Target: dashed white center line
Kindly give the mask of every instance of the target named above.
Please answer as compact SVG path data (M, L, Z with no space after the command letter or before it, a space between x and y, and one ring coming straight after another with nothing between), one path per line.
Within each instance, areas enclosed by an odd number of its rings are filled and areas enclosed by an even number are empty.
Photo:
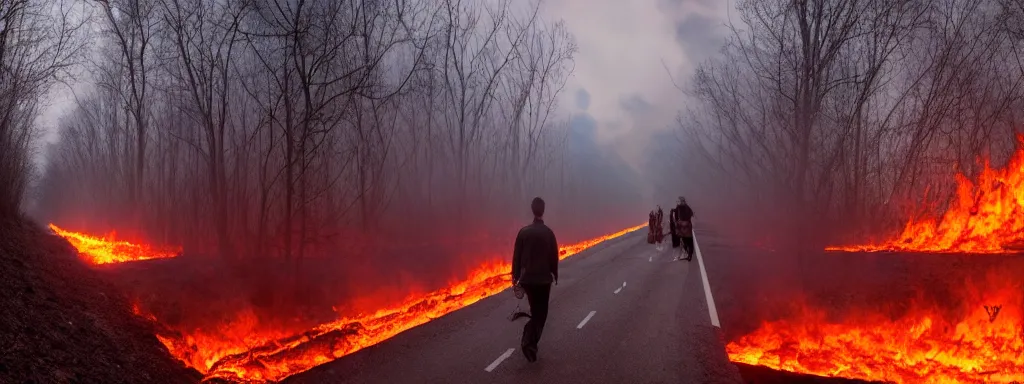
M617 289L613 292L616 294L620 292L625 286L626 288L626 282L624 281L622 285Z
M582 329L585 325L596 313L596 311L591 311L579 324L576 329Z
M649 258L649 262L652 262L653 260L653 256L652 256Z
M485 369L486 372L491 372L502 362L506 359L510 357L514 350L514 348L510 348L506 351L488 366Z

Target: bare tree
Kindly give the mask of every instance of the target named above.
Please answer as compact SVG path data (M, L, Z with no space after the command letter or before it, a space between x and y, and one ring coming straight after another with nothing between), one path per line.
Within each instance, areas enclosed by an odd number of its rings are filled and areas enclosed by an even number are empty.
M356 197L359 203L361 227L365 230L369 230L377 226L379 216L396 189L394 173L384 168L397 163L388 160L395 158L394 145L399 115L400 105L414 77L426 65L428 50L427 42L433 39L439 11L429 12L432 2L402 4L392 9L383 7L369 9L361 14L359 23L361 44L356 52L362 67L365 85L360 88L353 102L352 130L356 165L358 172L358 189ZM411 61L407 68L389 71L385 59L397 52L405 53ZM424 32L418 31L411 26L419 26Z
M557 111L558 99L572 70L572 62L577 48L563 23L558 23L546 29L531 19L526 26L511 28L506 32L509 42L516 42L518 29L525 28L529 32L517 48L518 52L503 83L505 98L500 105L508 125L507 141L498 145L510 151L510 163L514 166L506 168L512 173L512 189L516 198L525 199L527 190L534 188L542 177L530 173L538 164L540 169L550 169L551 154L558 148L543 146L565 137L551 128L560 122L551 121Z
M707 120L692 119L691 132L704 139L706 153L727 172L738 172L749 186L773 191L767 197L809 214L829 207L830 180L849 136L863 137L856 131L864 108L878 92L895 49L907 40L921 11L914 8L914 2L830 1L743 2L738 7L747 30L734 29L719 64L700 68L695 78L696 96L701 100ZM849 96L853 99L840 103L831 102ZM854 139L855 152L860 153L858 139ZM831 106L843 108L829 110Z
M1007 150L1001 138L1012 124L1012 107L1020 96L1020 75L1007 76L1012 49L997 27L997 7L985 0L953 0L936 3L909 1L814 1L743 2L738 7L746 29L735 28L720 57L700 67L694 79L693 95L699 101L680 122L685 132L700 139L697 147L722 173L737 175L737 179L777 207L779 201L789 201L787 212L803 211L801 217L840 217L853 228L899 211L893 202L903 201L959 169L971 172L974 155Z
M76 20L69 3L62 2L56 3L32 0L0 0L0 185L0 217L18 213L32 173L32 150L36 133L35 118L40 106L40 99L46 95L52 85L69 74L69 67L74 64L82 48L81 32L82 20Z
M144 194L146 204L132 208L147 224L145 230L169 242L184 244L190 252L224 255L283 256L299 268L308 254L333 254L347 237L403 230L411 220L423 225L457 207L502 211L509 196L558 184L562 175L550 169L564 148L565 126L557 115L557 101L571 68L575 45L562 24L541 21L536 3L519 19L506 2L494 7L427 0L387 3L367 1L287 1L125 0L101 3L109 31L97 46L111 50L92 69L100 88L83 98L62 124L62 141L54 147L46 185L53 206L71 207L99 200L97 207L125 207L117 202ZM71 197L58 191L72 183L83 193ZM504 176L500 173L514 158L515 163ZM519 104L505 108L510 99ZM514 153L505 149L515 142Z
M156 4L150 0L97 0L105 16L109 33L115 37L114 42L119 58L115 67L108 68L107 87L119 86L123 102L131 120L129 124L133 127L135 136L135 157L130 196L136 207L144 201L142 194L144 188L148 120L147 109L148 102L150 62L152 54L153 40L158 24L156 12ZM119 79L115 84L109 81L124 76L123 84Z
M131 163L124 161L128 153L125 148L131 142L131 135L120 128L122 110L114 95L103 88L76 100L76 107L62 118L59 124L63 139L48 150L48 174L60 174L59 178L66 184L62 186L48 185L41 202L46 209L64 213L76 217L91 217L100 218L96 224L107 224L106 220L117 219L106 215L115 211L118 205L122 205L130 186L119 182L129 180L132 172Z
M506 0L493 7L485 6L465 5L456 0L445 0L444 36L446 49L440 70L443 75L446 111L445 122L450 128L447 134L448 149L454 158L454 167L457 190L457 201L466 203L469 191L471 158L486 126L485 119L490 117L492 103L500 83L502 74L510 65L518 53L518 48L525 38L529 27L536 19L536 9L532 12L529 20L511 32L511 41L502 47L501 34L512 22L509 9L510 3ZM460 204L459 217L464 213L465 204Z
M183 86L191 101L184 110L186 116L203 129L202 143L189 142L206 159L209 196L213 206L213 221L221 256L232 256L228 229L229 215L227 199L229 186L225 166L227 153L227 134L232 85L231 75L234 55L241 38L239 29L246 7L245 2L230 2L224 6L203 0L162 0L164 22L172 33L169 40L175 41L177 65L173 65L170 72L178 84Z

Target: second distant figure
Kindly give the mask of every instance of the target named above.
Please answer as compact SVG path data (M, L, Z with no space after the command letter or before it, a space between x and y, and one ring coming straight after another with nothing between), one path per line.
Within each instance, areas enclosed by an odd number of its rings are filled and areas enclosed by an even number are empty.
M525 292L530 306L531 318L525 325L521 342L522 352L529 362L537 361L538 345L546 320L552 282L557 285L558 275L558 255L559 251L555 235L551 229L544 224L543 217L545 210L545 201L539 197L535 197L530 205L534 218L533 223L524 227L519 231L515 241L512 264L513 283L521 286Z
M695 243L693 237L693 228L692 219L695 215L692 209L687 203L684 197L680 196L677 205L675 209L677 222L676 229L680 234L683 243L682 252L673 260L684 260L691 261L695 250ZM682 253L687 254L686 259L682 258Z

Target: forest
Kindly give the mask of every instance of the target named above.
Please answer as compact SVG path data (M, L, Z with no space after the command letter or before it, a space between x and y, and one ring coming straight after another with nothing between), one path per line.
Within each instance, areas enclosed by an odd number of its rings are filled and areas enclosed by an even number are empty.
M701 187L694 189L723 216L731 216L734 226L762 232L769 221L808 242L840 238L861 239L900 229L907 219L942 210L955 192L957 172L973 181L989 162L994 167L1004 166L1018 146L1024 107L1024 64L1020 52L1024 45L1024 2L1017 0L754 0L738 2L728 26L729 33L719 55L701 65L687 84L680 84L688 99L678 118L677 141L688 149L675 159Z
M951 195L956 172L973 179L986 163L1002 166L1018 145L1024 66L1019 53L1024 35L1024 2L1017 0L753 0L736 3L720 53L701 64L691 78L675 79L686 100L675 123L675 140L653 140L652 158L672 160L647 167L644 177L600 170L617 161L592 140L581 150L562 99L577 49L564 22L542 18L541 3L437 1L119 0L47 5L35 0L3 1L3 102L0 209L13 213L31 199L36 217L96 232L114 230L227 258L268 257L301 260L368 236L409 238L410 242L469 237L484 239L513 230L528 214L514 203L540 194L551 200L551 219L577 239L632 223L651 203L623 183L666 183L685 194L708 219L723 219L733 228L763 228L768 221L785 220L787 232L827 239L880 234L922 213L920 201L939 211ZM39 129L34 122L46 93L71 79L88 84L59 121L59 141L41 149L46 168L32 169ZM679 181L653 179L681 169ZM579 228L595 221L603 228Z
M114 231L127 238L184 246L186 251L242 262L256 257L295 260L326 255L353 244L402 237L410 244L504 238L529 219L528 201L535 195L549 199L551 221L571 240L616 230L643 220L637 195L601 192L616 181L598 173L580 174L581 167L622 160L607 156L590 137L569 144L569 117L560 101L578 49L563 22L542 17L540 2L432 0L368 1L290 0L121 0L60 3L54 13L40 0L3 1L4 20L25 20L2 25L9 37L0 49L5 84L20 84L8 90L1 146L15 161L3 161L4 209L11 212L30 199L37 219L92 233ZM41 149L46 167L34 170L32 161L40 130L33 121L48 91L75 82L73 107L60 112L57 141Z

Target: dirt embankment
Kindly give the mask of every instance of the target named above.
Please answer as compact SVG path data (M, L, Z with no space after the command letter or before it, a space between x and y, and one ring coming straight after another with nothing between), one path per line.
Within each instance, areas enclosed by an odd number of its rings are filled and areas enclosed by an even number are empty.
M155 337L150 325L133 314L131 304L114 286L104 281L77 258L74 249L62 239L25 220L0 219L0 382L45 383L93 382L98 383L195 383L202 379L197 372L186 368L172 357Z

